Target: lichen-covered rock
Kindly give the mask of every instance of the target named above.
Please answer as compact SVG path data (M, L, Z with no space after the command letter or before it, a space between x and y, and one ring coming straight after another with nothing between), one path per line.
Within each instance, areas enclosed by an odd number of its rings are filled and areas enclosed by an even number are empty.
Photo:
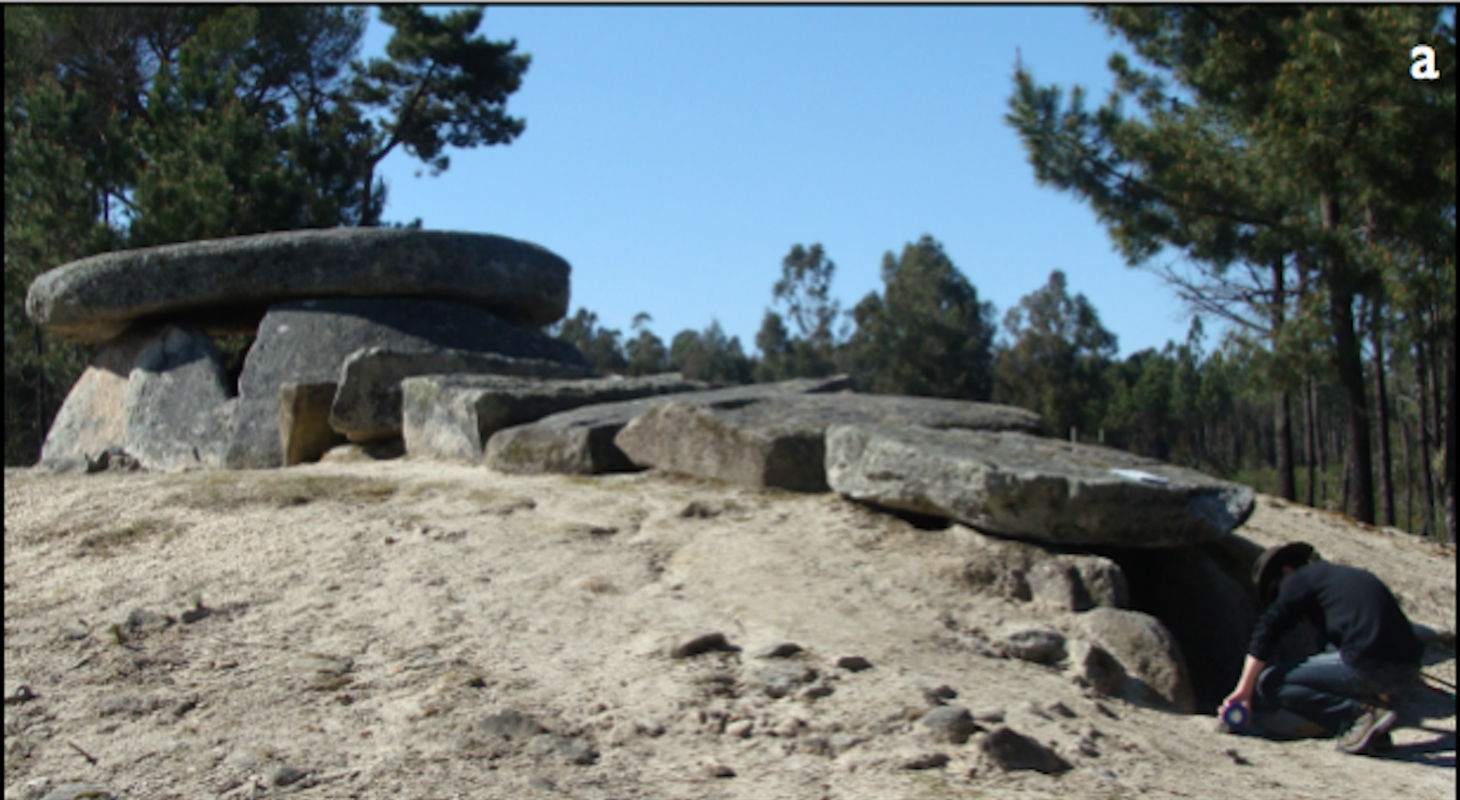
M494 469L512 473L556 473L579 474L632 470L638 468L614 442L615 437L629 422L664 400L655 396L612 403L596 404L550 415L535 422L506 428L495 433L487 442L486 463ZM850 388L851 382L847 375L813 379L795 379L776 383L747 385L676 395L674 400L701 404L749 402L766 396L834 392Z
M1249 487L1217 480L1198 472L1105 447L1080 445L1018 433L955 429L934 430L917 425L835 425L827 430L826 471L831 488L849 497L893 508L954 519L995 534L1063 546L1175 547L1220 539L1242 523L1251 512L1255 494Z
M1030 567L1026 576L1032 601L1053 609L1078 612L1097 606L1124 608L1130 605L1127 581L1120 567L1108 558L1091 555L1062 555L1036 562Z
M1017 732L1006 726L1000 726L979 740L978 747L985 757L1001 770L1008 771L1031 770L1047 774L1058 774L1073 768L1070 763L1049 747L1028 736Z
M1182 713L1193 713L1197 706L1184 655L1171 633L1156 617L1139 611L1100 607L1080 614L1077 619L1085 637L1112 655L1120 664L1128 678L1121 694L1131 702L1171 708Z
M147 470L167 471L219 467L228 441L229 382L219 354L208 337L198 332L170 326L160 331L139 354L127 384L124 406L124 447Z
M402 380L411 376L434 374L470 376L510 376L539 379L586 378L595 373L586 363L538 358L516 358L496 353L443 348L430 350L402 350L368 346L347 355L341 366L338 387L329 416L329 425L352 441L362 442L401 436L403 431Z
M481 462L489 437L503 428L529 423L552 414L591 405L680 392L707 390L703 382L686 380L677 373L650 376L541 380L502 375L435 374L408 378L401 382L402 404L402 434L410 456Z
M72 388L51 426L42 450L41 463L54 470L80 470L109 450L126 451L145 469L166 470L218 466L227 440L232 408L226 374L209 339L196 331L170 326L137 330L105 344Z
M562 258L534 244L499 236L457 232L380 228L332 228L268 233L182 243L99 254L54 268L33 280L25 303L28 317L58 337L73 342L102 342L118 336L141 317L186 320L209 331L253 331L269 306L288 300L329 297L434 297L474 305L520 325L541 326L562 318L568 303L570 266Z
M1038 415L1022 408L950 399L848 393L768 396L747 402L705 403L670 398L631 421L615 438L615 444L637 464L698 477L711 478L757 488L770 487L812 492L828 490L824 462L824 437L828 426L860 422L916 425L932 428L1038 431L1042 423Z
M240 380L237 419L224 464L230 468L266 468L279 466L283 460L278 434L277 409L279 387L286 382L315 383L337 381L344 358L365 347L383 347L398 351L426 352L446 348L498 353L513 357L555 360L570 364L587 365L581 354L568 343L515 326L473 306L434 300L349 299L296 301L271 307L245 360Z

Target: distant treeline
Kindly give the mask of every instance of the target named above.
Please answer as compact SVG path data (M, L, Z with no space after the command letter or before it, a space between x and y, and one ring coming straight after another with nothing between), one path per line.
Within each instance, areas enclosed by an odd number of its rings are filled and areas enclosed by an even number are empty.
M1352 487L1346 484L1344 393L1321 357L1287 365L1237 332L1210 348L1197 315L1185 341L1116 358L1117 342L1083 294L1072 294L1060 270L995 322L996 309L984 301L935 240L926 236L883 259L883 290L867 294L851 311L841 311L829 290L835 267L819 245L791 247L751 352L713 321L702 330L682 330L666 343L649 329L647 312L636 316L630 335L599 325L595 313L581 308L550 330L576 345L601 373L637 375L673 370L705 381L741 383L849 373L861 391L970 399L1017 405L1041 412L1052 435L1114 446L1248 483L1267 493L1337 511L1350 508ZM1378 521L1428 536L1449 539L1444 517L1443 435L1450 398L1445 372L1454 368L1436 357L1440 342L1405 342L1365 325L1365 368L1378 464ZM1284 465L1279 442L1286 435L1292 442L1291 463Z

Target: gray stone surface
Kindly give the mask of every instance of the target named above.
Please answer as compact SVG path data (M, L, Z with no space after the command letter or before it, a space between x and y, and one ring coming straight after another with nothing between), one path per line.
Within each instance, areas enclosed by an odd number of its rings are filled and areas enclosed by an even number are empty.
M1072 765L1048 746L1028 736L1019 733L1006 726L1001 726L978 741L979 749L987 759L1002 770L1009 771L1032 770L1047 774L1057 774L1070 770Z
M1061 555L1034 563L1028 570L1027 579L1033 601L1057 610L1079 612L1098 606L1124 608L1130 605L1127 581L1120 567L1110 559L1091 555Z
M1119 662L1127 677L1121 694L1124 698L1134 703L1170 708L1183 713L1194 713L1195 698L1185 659L1175 639L1161 621L1152 615L1137 611L1101 607L1079 614L1076 619L1085 637L1109 653Z
M72 387L53 421L42 447L40 463L53 471L83 471L88 460L93 460L110 448L123 449L125 436L124 408L128 382L137 357L152 341L151 333L132 333L104 345Z
M707 390L706 383L686 380L677 373L659 375L571 380L534 380L501 375L423 375L402 380L402 433L408 453L413 457L463 460L477 464L483 460L486 442L497 430L531 422L552 414L585 406L669 393Z
M104 786L96 784L77 782L66 782L53 787L42 796L39 800L116 800L117 796L111 790Z
M124 406L124 448L147 470L167 471L219 467L228 441L228 428L219 415L230 398L228 379L219 354L208 337L198 332L170 326L160 330L138 356L127 385Z
M773 487L803 491L824 491L828 489L824 465L824 437L827 427L834 424L875 423L918 425L930 428L1039 431L1041 422L1034 412L1007 406L946 399L844 393L796 396L771 396L748 402L709 403L664 401L632 421L615 437L615 444L637 464L700 477L718 479L753 487Z
M565 342L514 326L473 306L430 300L348 300L291 301L271 308L259 328L259 334L245 360L239 386L239 401L235 426L224 464L230 468L263 468L280 466L283 458L278 436L277 407L279 386L287 382L314 383L337 381L343 359L361 348L378 346L403 351L428 351L446 348L496 352L513 357L553 359L570 364L587 364L579 352Z
M1117 696L1122 693L1127 675L1119 661L1107 651L1098 645L1082 640L1074 640L1068 643L1067 661L1074 678L1079 682L1103 696Z
M1051 629L1035 625L1015 624L1001 629L995 637L994 646L997 651L1008 657L1037 663L1050 664L1063 660L1066 656L1066 639L1062 634Z
M1174 547L1221 539L1244 521L1253 509L1254 491L1248 487L1217 480L1201 473L1102 446L1072 444L1015 432L927 429L920 426L836 425L827 430L826 471L831 488L849 497L887 507L956 519L989 533L1064 546Z
M152 317L187 318L211 331L253 331L267 307L287 300L326 297L434 297L474 305L521 325L547 325L564 316L569 296L569 265L555 254L528 242L485 234L381 228L336 228L269 233L191 242L101 254L62 265L35 278L27 295L26 310L31 319L61 338L76 342L103 342L120 334L135 320Z
M400 436L403 428L401 380L416 375L469 373L538 378L585 378L595 374L588 364L536 358L515 358L495 353L444 348L424 351L370 347L358 350L347 356L341 365L338 388L329 417L329 425L352 441L362 442Z
M614 438L625 425L664 399L654 397L588 406L547 416L537 422L509 427L495 433L487 442L486 463L494 469L512 473L553 473L588 474L601 472L633 470L637 466L614 444ZM846 375L817 379L797 379L775 383L737 386L674 396L676 401L703 403L738 403L775 395L835 392L851 388L851 381Z
M226 375L210 339L195 331L165 325L163 328L136 330L103 346L71 390L56 417L42 449L41 464L55 471L81 470L109 450L126 451L147 469L169 471L189 468L219 466L226 445L232 409Z
M955 744L963 744L978 728L970 711L967 707L952 705L941 705L926 712L919 720L921 724L935 740Z
M284 466L316 461L333 447L342 443L346 440L329 426L329 417L337 386L334 382L306 383L287 382L280 386L278 396L278 430Z

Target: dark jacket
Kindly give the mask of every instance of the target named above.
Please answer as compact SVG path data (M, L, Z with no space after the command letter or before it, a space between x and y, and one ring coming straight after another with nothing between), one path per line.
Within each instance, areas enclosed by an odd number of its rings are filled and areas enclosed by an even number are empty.
M1423 648L1408 620L1390 591L1376 576L1362 569L1319 561L1298 567L1284 582L1277 597L1258 619L1249 646L1250 655L1270 663L1277 642L1298 620L1306 618L1340 654L1346 664L1363 672L1389 666L1418 666Z

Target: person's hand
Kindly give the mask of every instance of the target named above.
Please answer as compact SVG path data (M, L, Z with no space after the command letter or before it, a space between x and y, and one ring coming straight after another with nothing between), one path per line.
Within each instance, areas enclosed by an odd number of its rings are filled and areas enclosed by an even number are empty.
M1245 692L1239 689L1235 690L1224 699L1219 709L1219 715L1224 712L1227 708L1234 704L1240 704L1250 710L1252 695L1251 691Z

